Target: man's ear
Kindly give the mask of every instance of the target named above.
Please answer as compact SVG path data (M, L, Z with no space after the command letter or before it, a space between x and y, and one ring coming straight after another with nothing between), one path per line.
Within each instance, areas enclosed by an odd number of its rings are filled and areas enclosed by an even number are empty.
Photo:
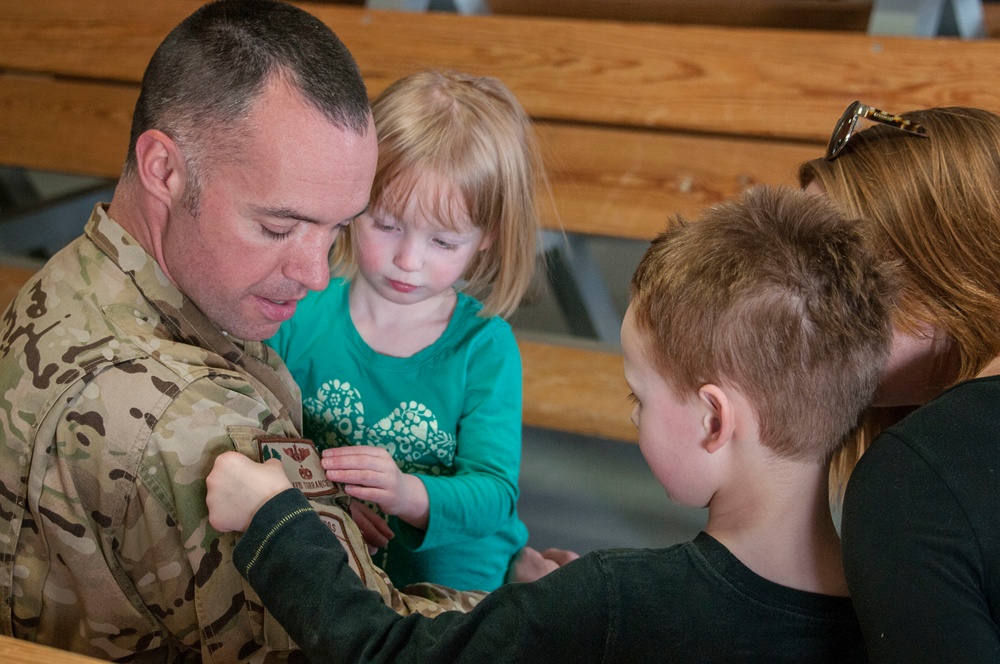
M144 132L138 137L135 148L137 165L137 174L144 188L149 194L169 208L181 197L187 180L185 162L175 141L159 130L150 129Z
M725 390L716 384L705 384L699 389L698 397L703 407L703 427L705 434L703 446L707 452L713 453L719 450L732 439L735 428L735 416L732 402Z

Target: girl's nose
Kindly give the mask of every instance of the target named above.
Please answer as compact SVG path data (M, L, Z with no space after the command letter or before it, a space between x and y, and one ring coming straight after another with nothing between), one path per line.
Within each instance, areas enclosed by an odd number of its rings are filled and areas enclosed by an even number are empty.
M419 270L422 266L422 255L418 247L412 242L403 242L396 253L394 262L396 266L402 270L409 272L413 272Z

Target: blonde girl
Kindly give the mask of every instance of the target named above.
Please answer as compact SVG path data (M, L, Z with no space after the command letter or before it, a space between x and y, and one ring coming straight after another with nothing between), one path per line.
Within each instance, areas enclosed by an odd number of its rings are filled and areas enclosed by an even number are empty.
M516 511L521 445L521 365L517 345L505 316L514 311L532 279L539 222L534 198L541 171L530 120L509 90L498 79L434 71L411 75L389 86L372 105L380 149L369 210L347 227L335 246L332 262L335 278L327 290L309 296L271 342L283 357L303 392L305 435L319 444L329 479L343 483L351 496L374 504L387 515L395 536L377 558L397 587L424 580L461 589L493 590L503 583L528 534Z

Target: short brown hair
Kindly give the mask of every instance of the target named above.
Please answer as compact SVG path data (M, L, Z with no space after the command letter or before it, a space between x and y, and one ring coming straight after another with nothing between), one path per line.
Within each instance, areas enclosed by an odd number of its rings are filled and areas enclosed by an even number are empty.
M873 395L890 347L894 282L885 266L876 258L857 221L847 220L825 200L791 189L759 186L747 190L739 199L710 207L694 223L678 217L670 230L657 237L643 258L631 281L631 305L638 329L649 334L653 362L681 396L709 383L735 385L751 401L758 418L762 443L783 457L826 460L854 429Z
M370 117L368 93L354 58L337 36L316 17L288 3L269 0L216 0L207 2L176 26L157 48L147 65L133 116L129 144L123 175L130 178L136 171L136 144L140 135L151 128L161 130L180 145L189 171L186 206L196 211L199 191L212 162L236 159L244 145L245 121L271 80L284 80L334 126L363 136L368 130Z

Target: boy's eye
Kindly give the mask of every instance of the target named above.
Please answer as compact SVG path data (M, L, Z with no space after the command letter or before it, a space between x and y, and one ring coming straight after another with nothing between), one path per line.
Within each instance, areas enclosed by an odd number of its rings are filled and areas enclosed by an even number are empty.
M640 402L638 398L634 393L635 392L630 392L627 396L627 401L634 405L638 405Z

